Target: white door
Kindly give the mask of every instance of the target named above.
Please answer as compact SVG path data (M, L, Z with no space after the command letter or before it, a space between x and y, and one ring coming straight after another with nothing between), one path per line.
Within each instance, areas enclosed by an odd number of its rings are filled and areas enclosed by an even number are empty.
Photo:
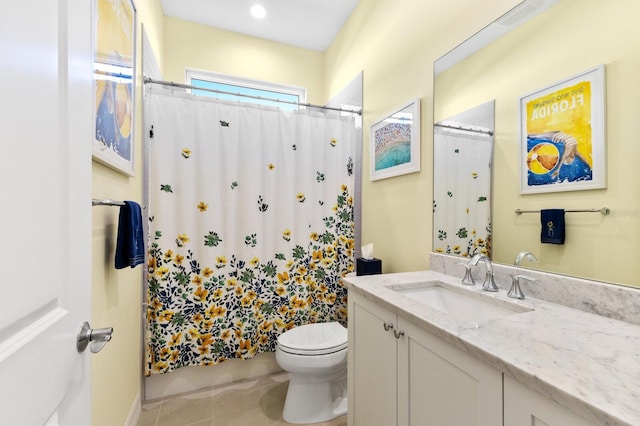
M61 425L82 426L90 424L89 351L81 354L76 350L76 337L82 322L90 319L91 139L92 127L91 0L22 0L3 1L0 22L0 302L0 425Z

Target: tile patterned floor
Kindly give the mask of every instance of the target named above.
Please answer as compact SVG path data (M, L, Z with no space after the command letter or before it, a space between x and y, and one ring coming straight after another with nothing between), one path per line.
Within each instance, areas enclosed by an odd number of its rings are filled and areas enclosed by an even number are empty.
M278 374L221 387L174 397L160 401L151 402L143 405L138 426L255 426L290 425L281 418L288 385L288 376L285 372ZM317 426L347 426L346 415L327 422L313 424Z

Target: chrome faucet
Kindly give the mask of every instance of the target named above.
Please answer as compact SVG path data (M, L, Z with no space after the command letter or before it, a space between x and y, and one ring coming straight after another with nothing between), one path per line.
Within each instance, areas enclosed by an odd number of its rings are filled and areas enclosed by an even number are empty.
M468 264L472 266L476 266L481 259L485 263L486 273L485 279L482 285L482 289L486 291L495 292L499 290L494 280L494 275L492 265L490 260L487 256L476 254L469 260Z
M512 277L512 285L510 289L507 294L509 298L510 297L516 299L524 299L525 297L524 293L522 292L519 284L521 279L534 283L536 279L526 276L522 275L516 275Z
M520 266L522 259L525 258L530 261L537 261L537 258L531 253L527 251L522 251L518 253L514 262L514 265L519 266Z

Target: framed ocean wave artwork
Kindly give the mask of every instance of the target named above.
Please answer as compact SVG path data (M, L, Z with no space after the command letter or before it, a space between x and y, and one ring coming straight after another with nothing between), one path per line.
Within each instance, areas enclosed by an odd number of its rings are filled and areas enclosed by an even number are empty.
M420 98L416 98L370 126L370 180L373 181L420 171Z
M134 150L135 74L136 10L132 0L94 0L94 16L93 31L94 47L93 51L95 104L94 118L95 126L92 147L93 159L126 175L134 176Z
M605 188L605 123L604 66L601 65L526 95L520 99L521 131L520 151L521 189L522 194L583 190Z

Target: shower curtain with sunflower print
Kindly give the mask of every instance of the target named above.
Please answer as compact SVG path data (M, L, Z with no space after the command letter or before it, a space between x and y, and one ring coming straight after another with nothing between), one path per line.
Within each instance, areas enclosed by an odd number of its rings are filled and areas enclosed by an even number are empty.
M435 127L434 135L434 251L466 257L470 257L476 254L491 255L491 163L493 148L493 137L483 134L451 130Z
M306 323L336 321L346 324L346 288L340 278L354 270L353 168L355 129L352 118L304 110L287 111L171 92L155 85L146 93L145 106L146 139L149 172L148 197L149 233L146 349L147 355L146 375L168 372L183 366L216 364L231 358L248 359L261 352L275 350L277 336L287 330Z

